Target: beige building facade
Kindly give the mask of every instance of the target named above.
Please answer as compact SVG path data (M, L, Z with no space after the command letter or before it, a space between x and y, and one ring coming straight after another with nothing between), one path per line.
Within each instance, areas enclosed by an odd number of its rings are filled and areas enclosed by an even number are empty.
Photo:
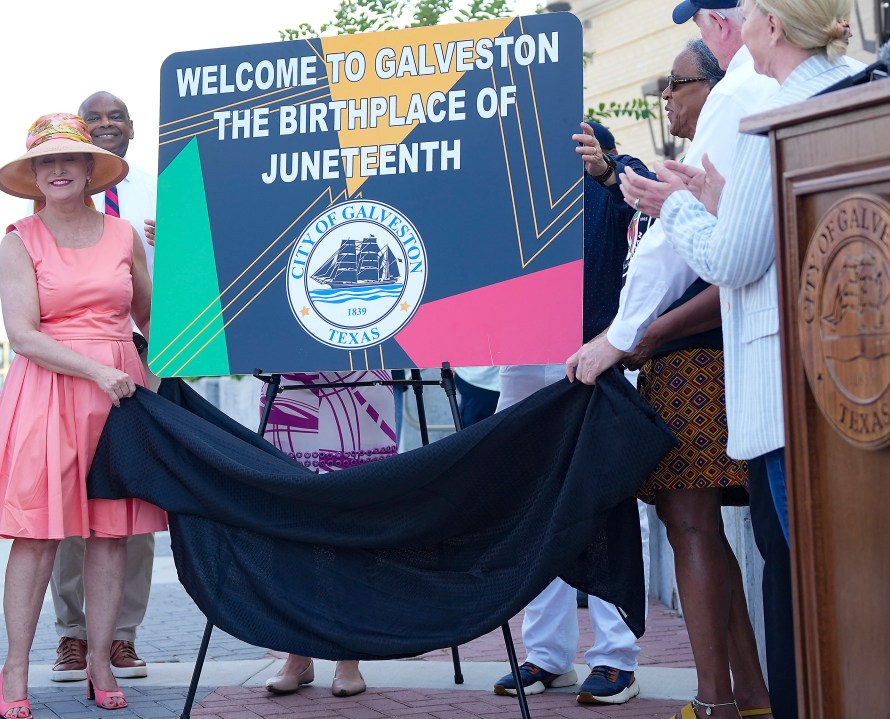
M679 0L571 0L571 10L582 22L584 48L589 57L585 69L584 109L613 101L621 104L642 96L642 86L669 74L673 60L688 40L698 37L698 29L692 21L680 26L673 24L671 17L673 9ZM616 136L619 152L637 156L648 164L661 159L653 147L652 133L657 144L662 145L656 121L651 124L645 120L623 117L610 120L606 123ZM850 54L868 64L875 60L875 5L873 0L853 0L853 11L850 20L854 35L850 45ZM658 98L649 97L650 104L657 110Z

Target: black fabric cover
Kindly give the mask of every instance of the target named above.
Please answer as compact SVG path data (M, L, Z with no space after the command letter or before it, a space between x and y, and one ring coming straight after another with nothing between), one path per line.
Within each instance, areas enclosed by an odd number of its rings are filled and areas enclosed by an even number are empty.
M514 407L433 444L393 458L324 475L313 474L210 405L180 380L164 380L160 397L142 389L110 414L87 481L91 498L139 497L169 511L174 556L182 585L213 624L251 644L326 659L375 659L409 656L465 642L489 632L517 613L556 576L619 606L637 637L645 630L640 531L633 493L675 440L622 375L612 371L594 389L565 381L549 386Z

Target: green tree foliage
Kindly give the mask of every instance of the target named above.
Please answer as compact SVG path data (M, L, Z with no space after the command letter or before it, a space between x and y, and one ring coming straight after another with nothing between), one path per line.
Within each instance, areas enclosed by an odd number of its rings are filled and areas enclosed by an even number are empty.
M294 40L315 37L331 32L338 35L395 29L404 26L419 27L439 24L447 13L453 13L453 18L460 22L491 19L513 15L512 1L508 0L472 0L455 10L455 0L341 0L333 19L316 28L307 23L301 23L296 27L278 31L282 40Z
M636 98L622 104L612 101L607 104L601 101L596 107L588 108L585 114L585 119L595 121L605 125L605 120L612 118L627 117L632 117L637 120L646 119L655 116L651 107L645 98Z
M412 27L422 27L438 25L443 15L452 9L453 0L417 0L414 9Z
M460 22L492 19L509 15L512 13L512 9L506 0L471 0L467 7L459 9L456 13L456 19Z

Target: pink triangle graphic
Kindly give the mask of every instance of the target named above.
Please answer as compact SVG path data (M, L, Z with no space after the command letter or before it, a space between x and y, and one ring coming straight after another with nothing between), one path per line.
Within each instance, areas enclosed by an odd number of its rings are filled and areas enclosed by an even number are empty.
M453 366L479 366L513 364L541 364L562 363L581 346L582 335L582 260L573 262L421 305L412 321L394 338L418 367L437 367L446 360Z

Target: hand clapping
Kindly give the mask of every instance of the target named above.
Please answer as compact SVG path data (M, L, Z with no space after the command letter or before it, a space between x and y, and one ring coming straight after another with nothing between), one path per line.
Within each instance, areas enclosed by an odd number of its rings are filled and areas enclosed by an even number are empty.
M705 153L702 159L704 169L698 168L671 160L657 170L658 182L638 175L630 168L625 169L620 187L626 203L652 217L660 217L662 207L667 198L675 191L688 190L701 202L710 213L716 216L720 197L725 181Z

